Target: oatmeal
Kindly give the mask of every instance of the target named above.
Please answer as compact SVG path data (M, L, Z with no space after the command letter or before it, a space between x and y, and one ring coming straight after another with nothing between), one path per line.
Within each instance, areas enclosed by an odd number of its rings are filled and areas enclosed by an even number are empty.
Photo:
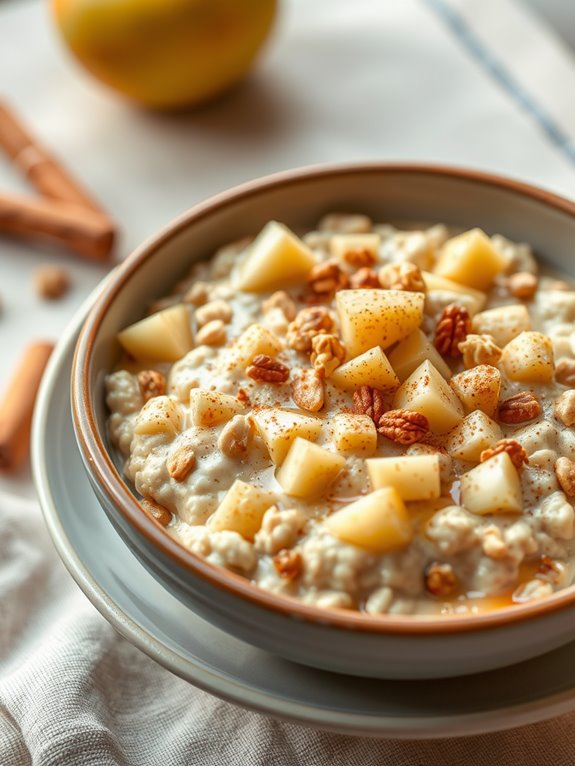
M540 598L572 583L575 554L575 289L539 273L529 246L474 230L455 234L442 225L402 229L361 216L332 214L301 238L279 223L268 223L255 239L226 245L209 261L196 264L170 295L155 302L147 317L118 334L125 355L106 381L110 436L145 511L182 545L214 564L243 575L259 587L316 605L392 614L472 613Z

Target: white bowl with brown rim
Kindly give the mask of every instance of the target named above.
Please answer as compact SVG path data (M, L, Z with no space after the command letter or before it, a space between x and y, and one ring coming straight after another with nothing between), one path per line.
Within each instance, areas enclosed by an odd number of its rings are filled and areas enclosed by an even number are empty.
M238 187L194 207L132 254L106 282L85 322L77 344L72 377L73 420L82 458L99 502L117 531L157 580L203 618L238 638L277 655L304 664L343 673L384 678L428 678L461 675L509 665L549 651L575 638L575 586L569 586L541 600L507 606L489 613L425 617L405 615L374 615L342 609L327 609L259 589L243 577L209 563L183 547L141 509L135 494L123 477L107 436L104 379L119 357L118 332L141 317L147 304L167 293L195 259L208 258L221 244L258 232L269 219L281 220L296 230L308 230L323 214L336 210L364 213L378 220L440 221L458 228L477 227L528 243L552 267L569 273L575 235L575 203L519 182L473 171L421 165L372 164L329 166L283 173Z

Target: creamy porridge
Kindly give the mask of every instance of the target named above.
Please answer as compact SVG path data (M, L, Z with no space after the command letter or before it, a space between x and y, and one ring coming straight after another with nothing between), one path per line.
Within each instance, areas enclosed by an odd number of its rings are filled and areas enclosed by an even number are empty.
M392 614L471 613L540 598L572 583L574 553L575 427L575 293L565 282L539 274L530 247L479 231L449 232L444 225L405 230L373 223L366 216L333 214L301 238L277 222L270 222L253 241L241 241L220 249L209 262L198 263L172 293L151 306L149 316L118 334L125 356L106 380L110 438L124 458L124 472L142 498L141 505L181 544L208 561L239 573L260 587L318 605Z

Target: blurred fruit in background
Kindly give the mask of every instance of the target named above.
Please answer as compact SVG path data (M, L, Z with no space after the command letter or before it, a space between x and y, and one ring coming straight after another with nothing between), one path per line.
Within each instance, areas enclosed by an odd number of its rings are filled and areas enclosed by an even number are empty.
M276 13L277 0L51 0L58 28L69 49L86 68L100 80L134 101L149 107L164 109L189 107L208 101L237 83L247 72L270 30Z

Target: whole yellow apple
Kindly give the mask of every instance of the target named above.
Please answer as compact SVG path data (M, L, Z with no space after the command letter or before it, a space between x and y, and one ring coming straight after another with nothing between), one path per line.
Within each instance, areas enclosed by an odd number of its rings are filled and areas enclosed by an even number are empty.
M164 109L188 107L208 101L237 83L247 72L269 32L276 13L278 0L51 0L57 25L66 44L81 63L100 80L132 100L149 107Z

